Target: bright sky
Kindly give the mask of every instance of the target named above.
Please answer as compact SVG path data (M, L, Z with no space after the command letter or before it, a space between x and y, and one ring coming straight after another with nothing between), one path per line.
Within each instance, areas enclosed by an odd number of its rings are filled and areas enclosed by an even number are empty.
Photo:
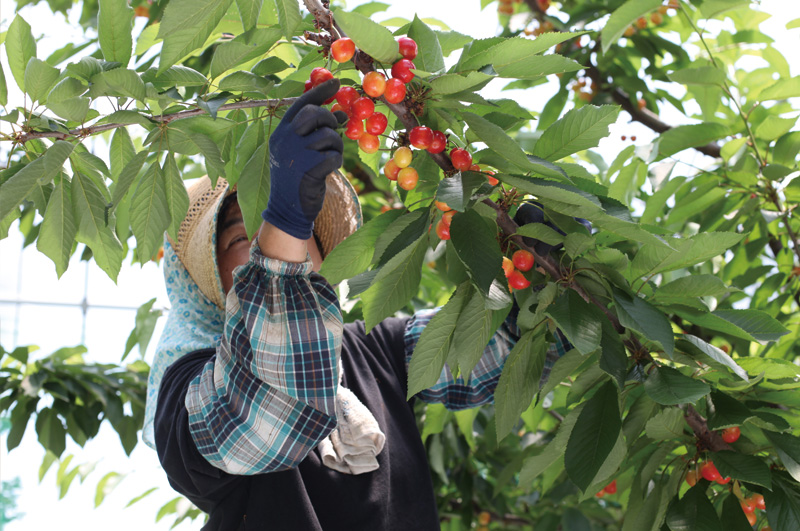
M67 273L57 282L52 262L30 247L21 252L22 240L16 228L12 227L10 237L0 242L0 342L7 350L17 345L38 344L45 355L60 347L83 343L89 348L89 357L95 361L118 362L124 350L125 341L134 323L134 309L153 297L158 297L156 307L167 308L167 301L160 271L153 263L143 266L124 266L116 286L95 266L73 260ZM82 450L74 445L68 447L66 454L76 453L72 465L97 461L96 468L81 486L77 478L65 499L58 501L54 466L40 485L36 474L44 453L30 424L20 447L8 454L4 437L0 445L0 479L21 478L22 486L18 509L25 517L6 526L7 531L65 528L80 528L88 531L108 529L110 523L116 531L138 531L142 529L168 530L171 520L153 524L157 508L175 496L167 484L154 452L140 443L130 459L125 456L115 432L107 428ZM446 21L454 30L479 38L493 36L497 29L494 3L481 12L479 0L448 2L424 0L404 0L375 18L381 20L396 16L413 18L413 13ZM81 33L76 24L70 24L60 15L53 16L45 5L23 7L22 15L32 26L40 50L54 50L70 40L81 42ZM778 40L780 49L792 63L792 75L799 75L796 57L799 30L785 31L785 23L800 16L800 4L783 0L763 0L764 11L780 14L761 26L764 31ZM639 124L629 124L624 113L598 149L603 153L618 153L625 145L620 140L621 135L637 135L639 144L648 142L654 135ZM96 484L109 470L129 474L97 510L93 510ZM516 98L522 105L536 109L541 108L540 93L530 91L502 95ZM16 1L0 0L0 31L5 31L13 17ZM123 509L127 502L155 485L159 490L130 509ZM32 301L69 304L74 306L11 304L5 301ZM84 322L79 306L85 295L90 306ZM150 362L160 329L157 329L146 357ZM185 524L176 529L183 530L198 528ZM96 306L113 306L131 309L109 309ZM3 53L4 67L8 78L8 67ZM349 1L351 7L364 1Z

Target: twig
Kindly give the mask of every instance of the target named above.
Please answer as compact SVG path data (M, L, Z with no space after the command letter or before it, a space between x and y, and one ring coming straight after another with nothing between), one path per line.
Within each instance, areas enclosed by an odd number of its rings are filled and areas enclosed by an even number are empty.
M17 143L23 144L31 140L45 138L52 138L60 140L67 140L73 138L83 138L133 124L127 123L108 123L73 129L67 132L52 131L19 133L12 140ZM226 104L220 107L218 111L264 107L276 108L292 104L298 98L284 98L280 99L248 100ZM156 124L166 124L174 121L202 115L208 112L198 107L165 115L140 116Z
M709 430L706 420L697 412L691 404L686 406L685 419L693 431L699 442L698 449L705 449L717 452L724 450L731 450L731 447L723 441L722 437L716 432Z

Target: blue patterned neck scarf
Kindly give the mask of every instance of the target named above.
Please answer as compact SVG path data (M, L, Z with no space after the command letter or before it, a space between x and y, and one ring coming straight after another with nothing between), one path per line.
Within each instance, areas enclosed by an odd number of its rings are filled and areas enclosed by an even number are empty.
M169 366L183 356L200 349L217 347L224 328L223 312L202 293L176 254L169 242L165 240L164 249L164 274L167 291L171 307L164 330L158 343L148 382L143 439L148 446L155 449L154 432L154 423L158 394L163 375Z

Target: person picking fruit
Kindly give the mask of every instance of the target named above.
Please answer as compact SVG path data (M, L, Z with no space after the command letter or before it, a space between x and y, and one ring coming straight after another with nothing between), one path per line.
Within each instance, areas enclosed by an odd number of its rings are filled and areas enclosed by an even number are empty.
M338 170L342 163L343 142L337 130L344 118L320 106L340 88L338 80L327 80L304 94L287 111L270 138L270 196L260 229L251 243L246 233L236 193L222 178L213 186L207 177L189 188L190 207L175 240L165 238L164 272L171 308L150 374L144 433L145 443L155 448L172 486L210 516L203 529L338 530L378 530L439 529L436 503L426 455L413 410L406 398L408 362L421 333L438 310L423 310L410 317L387 319L366 334L363 322L343 324L336 291L317 271L330 250L359 227L362 218L356 194ZM458 410L491 402L505 360L518 335L513 312L488 343L482 358L466 380L444 369L437 384L414 397ZM549 347L549 363L566 351L567 344L559 339Z

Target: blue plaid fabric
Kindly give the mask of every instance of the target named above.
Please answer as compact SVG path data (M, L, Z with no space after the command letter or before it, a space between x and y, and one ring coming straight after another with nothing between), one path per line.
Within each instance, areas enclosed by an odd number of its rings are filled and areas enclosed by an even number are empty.
M311 262L289 263L265 258L254 244L248 264L234 270L234 284L227 297L224 330L215 358L209 361L188 388L185 402L189 415L190 432L199 451L214 466L232 474L247 475L295 468L336 426L334 402L336 396L343 325L336 293L323 277L311 271ZM455 380L446 366L438 382L418 396L425 402L443 402L449 409L463 409L491 402L505 360L518 337L515 325L508 318L489 343L482 358L466 383L461 376ZM436 313L436 309L419 312L408 321L404 336L407 365L423 329ZM549 350L546 370L569 348L567 342L558 340Z

